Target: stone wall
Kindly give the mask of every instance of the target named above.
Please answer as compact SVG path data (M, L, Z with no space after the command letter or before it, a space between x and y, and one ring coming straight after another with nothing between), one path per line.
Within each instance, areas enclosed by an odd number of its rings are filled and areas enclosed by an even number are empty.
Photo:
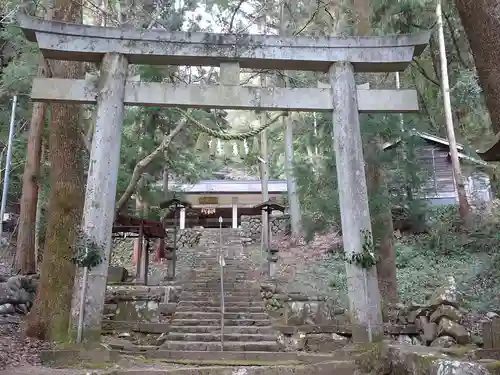
M123 285L115 286L108 285L105 298L105 307L103 317L105 321L117 321L122 322L126 321L133 322L159 322L169 320L175 311L175 308L179 299L181 289L178 285L172 284L173 285L157 286Z
M343 345L350 340L349 326L350 322L349 313L342 308L336 307L332 301L322 297L311 297L298 293L285 293L272 283L261 284L261 295L266 304L266 309L276 325L281 332L279 342L288 350L323 350L323 345L327 348L334 348L338 345ZM386 335L396 342L402 344L449 348L457 345L480 344L480 337L472 335L464 325L464 311L459 303L459 294L452 278L447 285L437 289L426 304L421 305L413 304L407 305L399 304L391 305L386 313L384 328ZM311 349L318 346L314 342L320 339L324 341L321 349Z
M191 228L185 228L187 229L179 230L177 243L179 248L192 248L198 246L200 241L203 229ZM169 243L173 244L174 237L174 233L173 229L168 229L167 234L169 241Z
M38 282L38 276L34 275L30 276L18 276L4 277L0 275L0 315L27 314L33 305L35 299Z
M131 263L133 254L134 242L134 238L113 238L110 266L124 267L128 270L128 275L135 275L136 267ZM191 264L192 260L191 249L195 248L199 243L202 234L202 230L194 228L189 228L179 231L179 245L177 269L177 274L186 271L185 262ZM153 262L154 254L158 245L158 240L151 241L151 248L149 274L151 283L156 283L164 279L167 273L166 265L164 262L160 263ZM173 244L173 230L168 229L167 234L169 239L168 243Z
M240 233L242 238L243 244L248 244L257 243L261 241L261 216L252 216L242 215L241 220ZM285 214L286 215L275 216L271 216L270 222L272 234L275 237L280 237L285 235L289 233L290 229L290 219L289 215Z

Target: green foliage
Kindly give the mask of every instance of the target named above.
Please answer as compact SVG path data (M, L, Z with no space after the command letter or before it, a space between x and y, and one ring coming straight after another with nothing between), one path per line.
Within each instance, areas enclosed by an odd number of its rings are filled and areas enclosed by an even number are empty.
M371 268L376 265L377 259L374 254L374 246L373 242L372 235L369 231L363 229L362 234L363 238L362 249L362 253L353 253L350 257L346 257L346 261L350 264L354 264L363 269L367 270Z
M100 246L87 235L82 231L78 231L77 238L74 253L72 260L78 267L87 267L89 271L97 266L102 263L105 255L103 253L104 250L102 246Z

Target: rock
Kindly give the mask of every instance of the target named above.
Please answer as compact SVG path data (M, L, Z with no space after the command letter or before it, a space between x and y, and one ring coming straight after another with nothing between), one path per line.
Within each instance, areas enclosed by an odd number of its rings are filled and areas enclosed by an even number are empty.
M395 340L397 343L402 344L408 344L412 345L413 343L412 339L407 335L398 335Z
M334 333L332 334L327 334L324 333L320 334L308 334L306 341L306 348L310 351L315 352L330 353L343 347L347 345L350 342L347 338Z
M446 335L437 338L429 345L432 347L436 347L449 348L457 344L456 340L452 337Z
M0 315L2 315L11 314L15 312L15 306L9 303L5 303L5 304L0 305Z
M160 314L167 315L173 315L175 312L177 307L177 303L161 303L159 307L159 310Z
M457 359L442 353L439 349L421 346L415 346L390 344L388 348L388 360L391 364L391 374L398 375L489 375L489 372L483 364L475 362Z
M28 309L26 305L24 304L18 304L16 305L15 306L15 312L21 314L26 315L28 313Z
M113 315L115 314L117 309L118 309L118 304L114 303L109 303L111 304L105 304L104 306L103 315Z
M445 317L453 321L458 323L461 321L463 314L455 307L451 305L439 305L436 310L432 313L430 317L430 321L439 324L439 321L444 317Z
M415 345L422 345L422 342L421 342L419 337L415 336L411 338L412 340L412 344Z
M458 344L463 345L470 343L470 336L466 329L461 325L447 318L443 317L440 321L438 328L438 336L451 336L456 340Z
M22 284L23 284L22 280L22 276L12 276L7 280L7 284L10 289L17 290L22 288Z
M168 333L162 333L156 340L156 345L159 346L163 345L167 339L167 337Z
M272 294L276 293L277 289L276 284L268 283L264 283L260 285L260 287L261 291L266 292L271 292Z
M5 282L0 283L0 305L7 303L11 303L15 304L20 303L25 303L30 300L30 293L21 288L22 284L20 276L14 276L10 278Z
M284 317L286 325L305 325L310 311L310 305L302 302L286 302L285 305Z
M108 269L108 275L107 282L111 282L118 283L126 281L128 277L128 272L124 267L110 266Z
M436 307L442 304L452 305L457 308L459 307L459 303L457 286L454 277L449 276L447 285L437 289L432 295L430 299L430 305Z
M500 317L497 313L493 312L488 312L486 315L486 316L488 319L492 319Z
M417 327L421 330L421 333L420 338L423 343L427 345L431 343L437 336L438 329L438 325L437 324L433 322L429 322L427 317L423 316L420 316L416 322Z
M419 308L413 310L409 312L407 319L408 323L413 324L415 324L418 318L422 316L427 316L428 314L428 309L419 307Z
M300 351L304 350L306 345L307 339L307 334L304 333L299 331L292 335L290 342L291 343L291 347L293 350Z

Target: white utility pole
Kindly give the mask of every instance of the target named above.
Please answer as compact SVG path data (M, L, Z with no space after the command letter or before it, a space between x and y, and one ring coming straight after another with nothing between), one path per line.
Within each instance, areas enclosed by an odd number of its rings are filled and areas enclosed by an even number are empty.
M445 116L447 135L449 145L451 160L455 181L459 203L461 217L467 223L470 216L470 209L466 195L464 182L460 166L453 123L451 104L447 60L444 34L443 27L442 9L441 0L437 0L436 11L440 56L441 78L441 89L443 97L443 101Z
M3 228L3 222L6 206L8 191L9 178L11 162L12 158L12 147L14 135L15 125L15 113L17 105L17 94L13 98L11 114L10 123L9 134L7 148L7 152L5 166L5 170L3 186L1 206L0 207L0 244L2 240Z

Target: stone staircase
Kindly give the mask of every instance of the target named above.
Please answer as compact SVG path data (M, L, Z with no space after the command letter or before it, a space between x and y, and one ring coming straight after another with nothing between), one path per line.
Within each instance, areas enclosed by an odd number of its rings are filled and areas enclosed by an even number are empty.
M222 351L221 332L221 298L220 268L218 258L220 246L220 229L205 230L199 246L199 252L194 261L194 266L190 273L188 281L184 283L183 290L162 349L174 351ZM260 295L258 285L253 285L248 279L249 274L254 271L253 266L243 252L243 248L238 231L233 229L222 229L222 250L225 254L224 281L224 303L225 307L223 351L246 351L261 352L278 351L277 336L265 311Z

